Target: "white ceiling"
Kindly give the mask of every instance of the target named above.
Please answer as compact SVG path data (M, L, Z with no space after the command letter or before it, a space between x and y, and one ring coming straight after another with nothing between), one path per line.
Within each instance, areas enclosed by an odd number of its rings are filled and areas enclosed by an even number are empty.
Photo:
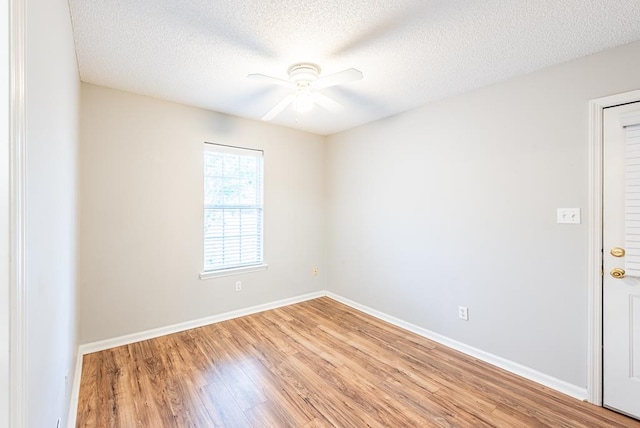
M326 89L325 93L344 105L344 111L333 115L316 106L311 112L296 115L291 107L274 119L273 123L324 135L330 134L398 113L440 99L640 39L640 0L632 0L264 0L69 0L80 74L83 81L245 117L257 119L288 94L288 89L249 79L246 74L261 73L287 79L287 67L296 62L312 62L321 65L323 75L354 67L364 72L362 80Z

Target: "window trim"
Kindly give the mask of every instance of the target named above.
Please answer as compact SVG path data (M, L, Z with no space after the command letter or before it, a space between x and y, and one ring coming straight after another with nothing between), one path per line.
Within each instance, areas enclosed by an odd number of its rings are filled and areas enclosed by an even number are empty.
M262 213L261 226L262 231L261 244L261 261L256 264L232 267L213 270L205 270L204 265L199 275L199 279L203 280L248 273L266 270L269 265L265 262L264 249L264 166L262 166L262 192L261 199L262 203L261 208ZM205 141L204 146L205 151L223 152L237 154L242 154L246 155L246 152L251 151L257 152L264 163L264 150L209 142Z
M222 277L249 273L267 270L269 265L265 263L262 264L246 266L235 268L231 268L212 271L202 271L199 276L200 280L204 280Z

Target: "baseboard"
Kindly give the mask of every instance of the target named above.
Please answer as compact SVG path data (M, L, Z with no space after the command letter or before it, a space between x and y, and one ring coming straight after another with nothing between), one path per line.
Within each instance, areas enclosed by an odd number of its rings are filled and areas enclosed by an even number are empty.
M224 313L207 317L145 331L80 345L80 351L83 355L133 343L204 326L215 323L249 315L285 306L309 300L327 295L324 291L320 291L299 296L280 300Z
M75 428L76 426L77 411L79 398L80 384L82 371L83 355L81 352L79 347L77 351L76 361L73 376L73 380L70 399L69 412L67 419L67 428Z
M331 292L326 292L326 296L362 312L439 343L483 361L540 384L580 400L586 400L588 397L588 392L586 388L582 388L514 362L465 344L381 312L345 298Z

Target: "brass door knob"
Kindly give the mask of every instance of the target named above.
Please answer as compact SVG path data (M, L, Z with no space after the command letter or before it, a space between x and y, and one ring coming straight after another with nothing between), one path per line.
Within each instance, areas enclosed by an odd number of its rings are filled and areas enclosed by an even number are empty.
M610 271L610 275L615 278L618 279L624 278L625 276L625 270L620 268L614 268Z
M614 247L610 250L610 254L615 257L624 257L625 253L625 250L622 248L618 247Z

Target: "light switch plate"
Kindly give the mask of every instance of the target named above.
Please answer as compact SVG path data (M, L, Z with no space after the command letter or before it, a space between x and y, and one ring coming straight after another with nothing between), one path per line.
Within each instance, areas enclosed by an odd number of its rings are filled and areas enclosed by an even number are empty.
M581 224L580 208L557 208L557 223L562 224Z

